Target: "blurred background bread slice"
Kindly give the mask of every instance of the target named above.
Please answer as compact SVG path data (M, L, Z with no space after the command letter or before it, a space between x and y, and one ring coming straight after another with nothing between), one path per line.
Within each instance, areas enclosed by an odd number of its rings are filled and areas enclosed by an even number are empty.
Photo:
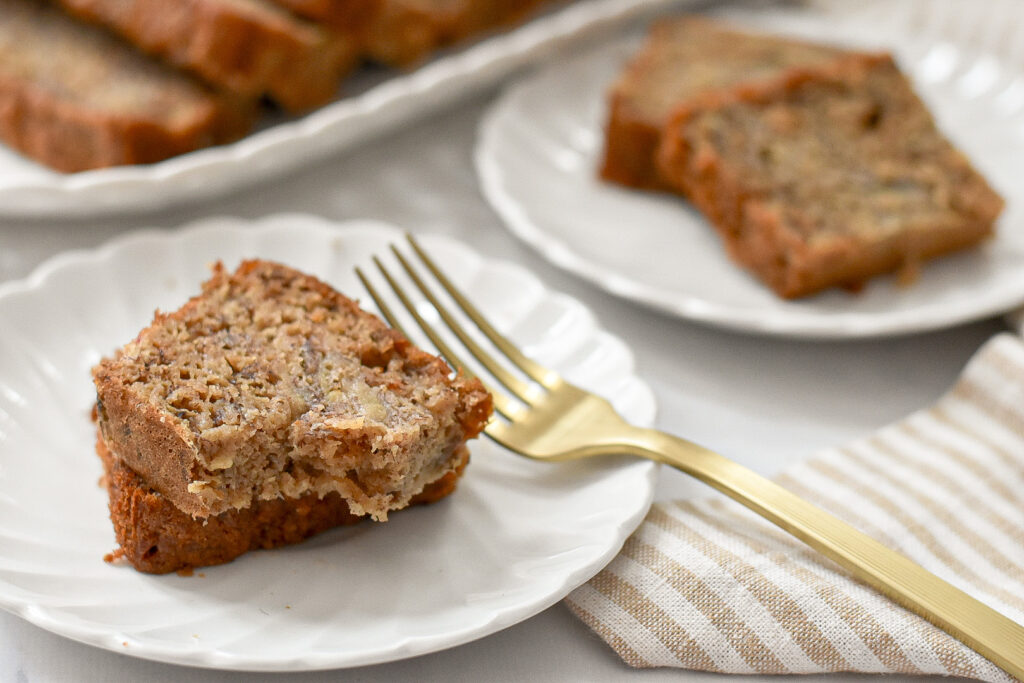
M267 96L288 111L299 112L327 103L337 92L341 78L357 64L360 47L354 37L293 15L283 7L266 0L60 0L62 5L77 16L108 27L142 50L192 72L219 88L248 97Z
M290 113L304 112L334 100L345 77L366 58L393 65L407 65L422 59L440 47L522 19L544 0L51 0L0 0L0 139L29 157L60 171L72 172L115 165L150 163L205 147L228 142L248 134L262 99L271 101Z
M925 105L889 54L852 53L829 68L791 70L778 77L737 91L718 91L681 106L668 123L659 153L662 175L695 204L719 232L732 259L749 270L783 298L803 297L836 285L858 290L870 277L896 271L904 281L911 281L924 261L974 245L991 236L1004 202L966 158L941 132Z
M831 46L809 43L788 38L740 31L720 22L694 16L666 18L653 26L643 46L630 60L610 89L605 151L601 171L604 180L642 189L665 189L666 185L659 177L655 158L664 125L674 108L701 94L715 89L730 88L776 76L789 68L826 64L843 55L843 51Z
M190 77L141 54L97 28L76 22L41 0L0 0L0 138L13 148L56 169L69 172L116 165L150 163L210 145L231 141L249 132L254 110L252 102L218 93Z

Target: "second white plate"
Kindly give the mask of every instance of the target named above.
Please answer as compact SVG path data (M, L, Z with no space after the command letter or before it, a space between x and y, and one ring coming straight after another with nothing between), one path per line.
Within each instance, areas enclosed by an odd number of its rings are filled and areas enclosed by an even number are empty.
M820 2L807 9L780 8L731 12L724 18L753 29L894 51L947 134L964 149L1007 200L1007 208L998 225L998 237L981 248L929 264L913 287L901 287L891 278L876 278L858 295L835 290L803 301L783 301L729 261L714 231L685 202L672 196L630 191L598 180L595 172L603 148L604 94L623 64L640 43L638 37L553 66L508 90L482 122L475 160L484 193L512 231L554 263L624 297L691 320L748 332L811 338L884 336L936 329L1004 312L1024 303L1024 186L1019 181L1024 153L1024 59L1015 48L1024 26L1024 7L1013 3L952 3L922 0L897 4Z

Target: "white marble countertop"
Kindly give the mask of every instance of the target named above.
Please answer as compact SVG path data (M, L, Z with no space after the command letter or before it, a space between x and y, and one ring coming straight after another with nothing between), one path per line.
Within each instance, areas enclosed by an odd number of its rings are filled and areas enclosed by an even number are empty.
M306 212L334 219L379 218L417 231L446 233L489 255L519 262L535 271L551 288L569 293L590 306L606 329L626 340L637 354L639 374L654 388L659 406L658 428L687 436L768 475L820 448L859 437L936 399L951 383L972 353L988 338L1006 327L999 319L929 334L857 342L807 342L738 335L690 324L623 302L554 268L508 234L479 194L471 160L477 122L493 91L301 172L220 200L151 215L63 223L0 220L0 282L23 277L45 259L66 249L89 248L138 227L172 227L203 216L228 215L253 218L276 212ZM632 670L560 604L496 635L449 650L404 661L356 669L287 675L289 681L623 681L699 680L712 677L678 670ZM282 679L287 676L201 670L145 661L75 643L42 630L10 614L0 613L0 682L85 681L242 681ZM662 470L658 499L710 494L675 471Z

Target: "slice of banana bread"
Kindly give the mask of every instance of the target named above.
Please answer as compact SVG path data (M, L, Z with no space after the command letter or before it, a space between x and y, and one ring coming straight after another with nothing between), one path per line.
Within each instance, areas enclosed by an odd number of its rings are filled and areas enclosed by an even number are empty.
M599 174L606 180L640 189L666 189L658 175L655 157L662 130L670 114L676 107L708 90L727 89L777 76L789 68L829 63L843 54L841 50L828 46L806 43L787 38L741 32L721 23L698 17L677 17L662 20L654 24L644 45L627 64L610 90L604 155Z
M730 92L720 91L679 108L666 128L659 154L662 177L686 194L717 228L734 260L747 267L781 296L791 298L809 295L831 286L857 287L873 275L894 271L912 274L921 261L975 244L991 235L1004 201L941 132L903 74L889 55L852 55L829 69L793 70L773 82Z
M478 434L490 416L491 400L479 381L453 376L444 361L423 351L326 284L281 265L263 261L245 261L231 274L218 265L200 293L172 314L160 313L136 338L94 368L98 422L106 446L122 462L185 514L200 519L249 508L259 501L339 494L354 515L386 520L389 511L407 506L427 485L458 469L466 440Z
M252 104L216 94L196 81L146 57L98 29L77 23L46 3L35 0L0 0L0 138L12 147L57 170L72 172L117 165L150 163L210 145L224 143L245 135L254 115Z
M210 517L195 519L181 511L110 452L99 433L96 448L104 467L103 482L108 492L110 514L119 548L107 558L111 561L123 557L139 571L158 574L226 563L251 550L273 548L296 543L334 527L355 524L364 518L352 514L346 501L334 491L322 497L308 493L296 499L282 498L255 501L248 508L231 510ZM452 493L468 460L468 449L462 448L456 470L429 484L410 501L410 505L433 503Z
M63 6L80 17L107 26L144 51L192 72L219 88L250 97L268 96L289 111L301 111L326 103L337 93L341 78L356 65L360 46L352 37L298 17L268 0L59 0Z

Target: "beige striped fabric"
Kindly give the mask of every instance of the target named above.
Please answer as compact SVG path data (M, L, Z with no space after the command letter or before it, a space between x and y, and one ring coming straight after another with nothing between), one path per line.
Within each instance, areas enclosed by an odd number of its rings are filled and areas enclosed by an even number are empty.
M751 674L855 672L953 675L988 681L1013 680L997 667L936 628L849 577L846 572L732 501L720 498L657 504L608 568L566 598L570 608L608 642L628 664L638 667L680 667L706 671ZM934 405L853 444L824 452L788 470L776 481L920 563L1018 622L1024 623L1024 341L1007 333L994 338L976 354L952 390Z

